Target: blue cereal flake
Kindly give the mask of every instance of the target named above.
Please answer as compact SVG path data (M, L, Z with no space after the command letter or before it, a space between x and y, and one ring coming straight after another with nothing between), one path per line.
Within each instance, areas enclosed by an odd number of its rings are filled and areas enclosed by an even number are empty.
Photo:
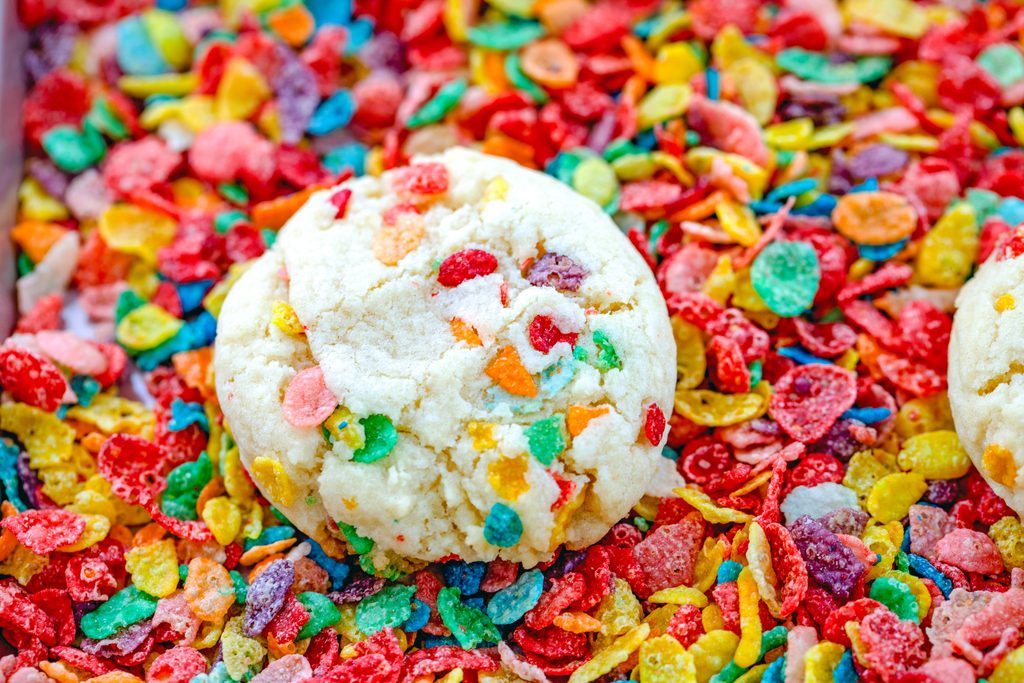
M788 358L801 365L814 364L831 364L831 361L817 357L798 346L790 346L786 347L781 347L777 348L777 352L782 356Z
M129 17L118 23L116 28L117 46L117 61L118 65L124 73L132 75L158 75L171 71L169 66L151 40L140 17Z
M487 568L487 564L483 562L476 562L468 563L460 560L443 563L442 570L442 575L447 585L460 589L461 595L472 596L479 592L481 583Z
M243 550L247 551L253 548L271 544L283 540L296 537L296 532L293 527L281 525L283 526L265 527L256 539L246 539ZM313 541L309 541L312 545ZM320 547L316 546L317 550Z
M209 434L209 423L203 404L186 402L177 397L172 403L171 408L171 418L168 424L168 429L173 432L177 432L182 431L192 425L198 425L205 433Z
M332 132L346 125L350 122L355 111L355 102L351 94L345 90L340 90L320 104L314 113L307 127L309 133L316 136L322 136Z
M728 583L736 581L743 567L740 563L730 560L726 560L719 567L717 578L718 583Z
M935 583L944 596L948 598L953 588L952 581L944 574L940 571L927 559L919 555L907 553L907 557L909 568L911 573L920 577L929 579Z
M418 599L414 599L412 603L412 611L411 615L402 626L402 630L409 632L417 631L423 628L428 621L431 613L430 607L424 602Z
M327 555L320 545L311 539L306 539L311 548L309 558L315 562L328 573L332 590L340 590L345 584L350 572L349 566L345 563L337 560Z
M511 547L517 544L522 536L523 526L521 519L514 509L500 502L494 504L485 522L483 533L486 541L498 547Z
M199 280L194 282L182 283L175 283L174 285L179 297L184 314L191 313L199 308L207 292L213 287L214 280Z
M858 249L859 255L863 258L874 261L885 261L890 259L902 250L907 243L909 238L894 243L882 245L858 245Z
M10 439L0 438L0 484L3 490L3 498L9 501L19 512L24 511L28 508L21 495L17 471L17 461L21 450Z
M511 585L495 593L486 607L487 614L495 624L504 625L512 624L520 619L537 604L543 591L544 575L538 570L531 570L524 573Z
M817 188L817 180L813 178L804 178L781 185L775 188L767 195L766 200L770 202L778 202L792 196L798 196Z
M841 418L856 420L865 424L873 424L884 421L892 415L892 411L888 408L882 407L870 407L866 408L850 408L841 415Z
M560 392L571 383L576 371L577 364L573 358L563 358L556 363L544 369L541 373L539 383L540 394L545 398L549 398L553 397Z

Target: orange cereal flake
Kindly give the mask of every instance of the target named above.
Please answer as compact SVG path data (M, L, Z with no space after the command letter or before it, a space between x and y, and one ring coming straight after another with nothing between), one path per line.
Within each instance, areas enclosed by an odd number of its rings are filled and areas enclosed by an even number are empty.
M514 395L532 397L537 396L537 387L533 378L523 365L519 355L514 346L508 345L501 349L485 370L486 374L490 377L504 390Z
M475 329L469 324L458 318L453 318L450 322L450 326L452 334L455 339L463 342L472 347L478 346L482 346L482 341Z
M603 406L594 407L584 406L570 406L566 413L566 422L567 428L571 436L576 437L585 430L591 420L606 414L609 412L609 406Z

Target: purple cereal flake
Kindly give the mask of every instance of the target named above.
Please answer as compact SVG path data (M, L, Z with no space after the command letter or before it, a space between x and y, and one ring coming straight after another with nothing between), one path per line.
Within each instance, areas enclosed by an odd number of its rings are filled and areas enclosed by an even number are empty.
M852 508L843 507L834 510L817 520L833 533L860 537L864 530L869 519L869 515L863 511Z
M246 636L252 637L261 633L282 608L295 576L294 564L290 560L280 559L275 561L257 576L248 588L243 625L243 631Z
M285 58L273 84L277 98L282 142L294 144L300 141L320 100L316 77L312 70L300 60L296 58L292 52L281 46L282 54Z
M589 271L570 257L556 253L550 252L545 254L535 261L526 275L526 279L534 286L545 286L552 287L560 291L577 291L585 278L589 275Z
M400 74L406 70L406 60L403 45L395 34L388 32L376 33L358 52L358 57L370 72L379 72L387 70Z
M811 118L817 127L838 123L844 120L846 113L846 107L842 104L837 96L825 93L794 94L780 106L779 112L782 119L787 120L803 118Z
M36 157L28 159L26 166L27 173L39 183L47 193L59 200L63 200L69 184L69 177L48 160Z
M69 23L47 24L38 27L32 31L31 46L24 56L23 63L26 71L32 80L36 81L55 69L65 65L70 61L79 32L76 25Z
M955 502L959 497L960 488L957 480L934 480L929 483L928 488L923 497L923 501L931 503L941 506L948 506Z
M381 590L384 586L386 582L383 578L371 577L363 577L350 581L348 586L339 591L335 591L327 594L328 598L338 605L358 602L364 598L374 594Z
M103 639L98 641L90 638L82 638L80 649L95 656L107 658L124 656L131 653L141 646L152 631L153 626L151 620L145 620L126 627L110 638Z
M863 450L864 446L856 437L851 429L855 425L862 425L857 421L845 419L840 419L833 424L822 438L809 449L812 452L822 452L831 455L844 462L848 462L856 452Z
M874 177L888 175L901 169L909 162L909 154L905 151L881 143L870 145L859 152L849 160L848 165L850 172L858 178Z
M38 477L29 464L29 457L27 452L22 450L19 455L16 462L16 468L19 479L27 501L30 507L35 508L54 508L56 506L47 500L43 500L41 492L41 483Z
M804 560L809 576L826 589L842 600L849 599L860 578L865 574L866 568L853 552L831 531L821 523L806 516L801 516L789 527L791 535Z
M81 622L82 617L98 608L103 603L100 601L86 601L78 602L72 601L72 611L76 623Z

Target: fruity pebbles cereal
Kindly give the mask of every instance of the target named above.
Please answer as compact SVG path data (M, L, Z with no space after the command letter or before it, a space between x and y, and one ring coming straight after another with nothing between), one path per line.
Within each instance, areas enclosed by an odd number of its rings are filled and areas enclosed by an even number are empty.
M27 86L21 114L25 154L11 239L17 261L17 324L0 349L0 681L11 683L614 683L1014 683L1024 680L1024 530L1019 486L1019 261L1024 252L1024 8L1013 0L226 0L13 0L28 39L22 62Z

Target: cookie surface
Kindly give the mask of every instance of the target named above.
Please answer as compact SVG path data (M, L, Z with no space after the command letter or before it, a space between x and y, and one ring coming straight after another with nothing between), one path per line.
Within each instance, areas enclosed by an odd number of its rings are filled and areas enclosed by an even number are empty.
M949 349L949 398L960 440L981 474L1018 514L1024 514L1024 478L1020 475L1024 462L1024 258L1003 258L998 254L990 258L958 294L957 309Z
M305 531L321 539L337 521L348 536L373 540L378 564L386 553L428 561L455 554L469 561L503 558L531 565L547 559L560 542L576 548L596 542L650 489L665 495L678 482L673 463L660 456L664 428L657 415L671 415L675 375L674 342L663 300L648 266L599 207L550 178L507 161L465 150L453 150L377 178L361 178L341 186L352 192L346 203L336 189L315 194L281 231L274 249L255 263L230 291L219 320L216 361L217 393L242 456L264 494Z

